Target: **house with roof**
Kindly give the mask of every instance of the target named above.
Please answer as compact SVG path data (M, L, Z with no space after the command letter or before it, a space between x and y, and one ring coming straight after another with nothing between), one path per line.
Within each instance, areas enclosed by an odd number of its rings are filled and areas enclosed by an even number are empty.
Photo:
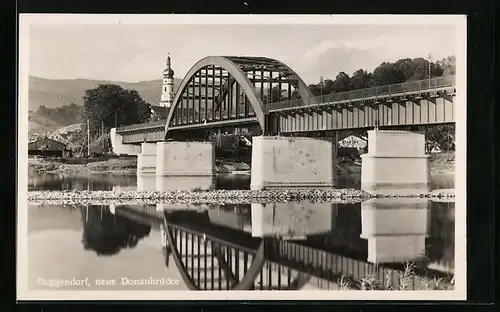
M47 137L43 137L28 144L28 156L56 157L64 157L71 156L71 152L64 143L55 140Z
M159 106L155 106L151 105L150 108L151 113L150 116L150 121L166 120L168 116L170 108L171 107Z
M344 148L355 148L359 150L366 148L367 144L368 144L366 140L360 137L353 135L351 135L343 139L338 142L338 146Z

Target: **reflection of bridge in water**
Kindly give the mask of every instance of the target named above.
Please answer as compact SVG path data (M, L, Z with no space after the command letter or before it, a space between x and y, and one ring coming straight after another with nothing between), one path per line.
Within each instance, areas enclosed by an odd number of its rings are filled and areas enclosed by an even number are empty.
M224 209L201 205L196 209L183 208L179 205L165 205L160 209L153 207L118 207L117 212L140 222L155 223L165 235L163 241L167 266L176 265L189 290L270 290L302 289L310 287L325 289L338 289L337 282L342 275L355 281L370 276L383 282L389 273L396 289L400 282L399 274L403 268L399 261L413 260L426 251L428 237L437 235L427 230L446 224L445 217L441 215L441 220L428 220L437 213L430 213L424 199L412 207L408 205L400 209L397 214L391 212L392 220L384 220L384 211L396 208L394 204L379 202L365 203L362 209L335 204L298 205L294 209L293 204L243 205L229 205ZM416 273L409 288L418 288L423 277ZM435 237L431 239L436 250L436 243L442 245L440 250L446 249L443 245L453 245L453 241L447 243ZM386 227L388 221L401 226ZM329 221L315 227L320 219ZM427 267L430 271L438 276L442 274ZM405 243L409 249L403 250L401 245ZM452 231L445 237L452 240ZM449 263L441 263L441 266L454 266ZM442 209L444 214L451 213Z

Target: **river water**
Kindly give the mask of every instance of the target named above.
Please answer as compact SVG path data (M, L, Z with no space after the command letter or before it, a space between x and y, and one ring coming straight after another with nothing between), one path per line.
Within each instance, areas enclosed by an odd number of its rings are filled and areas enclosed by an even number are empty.
M56 191L68 190L155 190L157 185L156 177L147 175L143 176L131 175L124 176L120 175L73 175L43 174L45 175L30 176L28 180L28 190L58 190ZM213 183L216 189L249 189L250 183L250 175L244 175L220 174L215 179L195 178L189 178L182 180L178 178L171 179L165 178L160 182L165 189L175 188L186 189L194 189L203 185Z
M152 206L138 205L113 205L85 206L77 204L63 206L30 204L28 208L28 276L30 289L152 290L229 289L241 282L259 258L256 251L262 243L267 256L252 283L254 289L338 289L339 276L348 276L358 280L371 275L380 280L390 275L395 289L401 282L395 276L404 270L404 262L416 263L414 278L409 288L421 289L424 277L439 278L454 272L454 247L455 202L435 201L420 199L373 199L358 203L298 203L196 204L158 203ZM135 189L150 182L138 181L137 177L68 177L46 175L42 177L30 177L29 190L87 190ZM249 176L227 177L215 180L216 187L229 189L248 188Z

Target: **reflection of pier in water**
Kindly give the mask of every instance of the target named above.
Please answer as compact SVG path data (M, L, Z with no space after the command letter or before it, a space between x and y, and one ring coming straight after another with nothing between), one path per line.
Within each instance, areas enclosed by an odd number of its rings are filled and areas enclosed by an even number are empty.
M154 174L137 174L137 191L160 191L169 189L170 190L191 190L200 189L200 190L216 188L227 189L249 189L250 181L249 176L236 175L232 174L222 174L220 173L215 176L157 176Z
M132 214L144 216L144 222L152 217L157 228L161 222L166 229L164 242L168 247L166 264L177 266L188 287L195 290L260 289L298 289L310 287L325 289L338 289L337 282L342 274L356 280L372 275L382 282L388 273L392 273L393 286L398 287L401 265L389 262L411 260L425 252L426 235L435 234L436 220L431 220L437 212L430 212L426 200L406 206L400 202L366 201L360 209L360 205L319 204L271 204L225 205L218 207L211 205L199 205L191 209L184 205L166 204L155 206L130 206L120 208ZM453 240L442 243L442 235L434 238L434 245L453 244ZM410 287L419 288L421 277L416 274ZM406 249L394 250L395 245L405 245ZM385 214L391 210L396 213L389 217ZM441 256L429 254L432 259Z
M360 236L368 241L368 261L376 263L387 263L402 262L416 259L425 254L426 242L426 238L428 235L429 201L426 199L374 199L365 201L361 205L361 216L362 232Z

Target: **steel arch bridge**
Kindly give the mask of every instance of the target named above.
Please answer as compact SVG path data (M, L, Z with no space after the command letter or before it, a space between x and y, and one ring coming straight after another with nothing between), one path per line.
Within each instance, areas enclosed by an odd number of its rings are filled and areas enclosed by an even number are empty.
M169 112L166 122L165 133L165 138L168 132L180 129L187 129L203 125L207 127L236 124L258 123L261 129L266 129L267 104L283 99L283 91L287 99L299 99L314 98L307 86L297 73L284 63L270 58L259 57L210 56L200 60L190 69L181 83L174 99L172 108Z
M376 125L387 126L406 126L453 123L455 119L454 106L455 76L441 77L392 85L317 96L313 95L307 86L295 71L281 61L264 57L208 56L195 63L182 80L174 99L166 120L128 126L118 128L116 132L124 137L123 143L156 142L192 134L199 136L201 131L231 127L254 127L259 131L266 134L307 133L334 130L347 130L365 129Z

